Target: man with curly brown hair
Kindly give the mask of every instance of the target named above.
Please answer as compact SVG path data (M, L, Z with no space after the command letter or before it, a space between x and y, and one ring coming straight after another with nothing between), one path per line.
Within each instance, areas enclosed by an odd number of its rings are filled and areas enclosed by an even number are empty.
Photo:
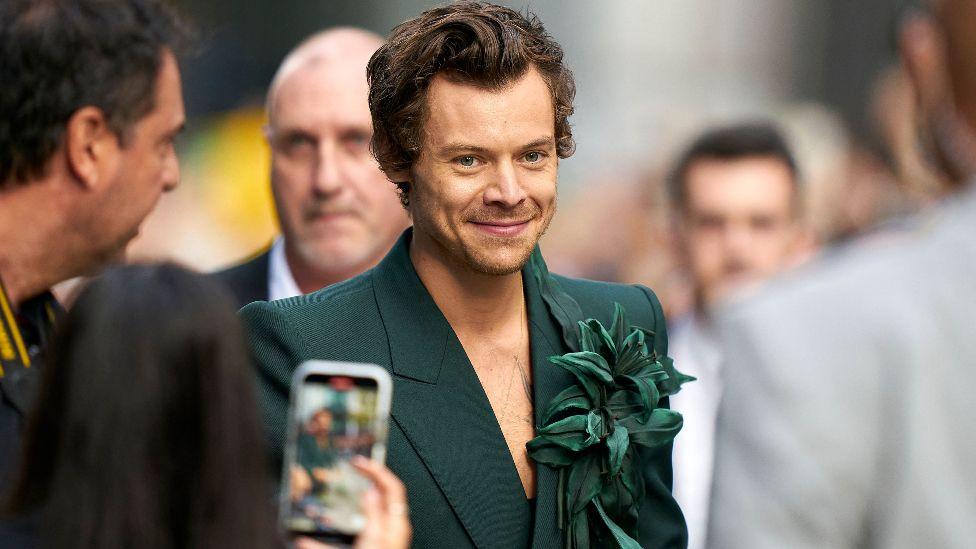
M536 245L555 213L558 164L575 150L568 119L573 110L574 82L561 50L537 18L485 3L461 2L430 10L398 26L368 64L374 153L388 178L396 183L414 224L376 268L356 278L300 298L250 305L242 310L258 365L271 444L279 457L284 436L289 378L299 362L313 358L377 363L391 371L394 382L388 465L406 484L416 547L572 547L641 544L645 547L682 547L686 541L685 523L671 493L670 440L680 427L680 417L667 410L667 392L647 399L669 422L659 443L642 447L637 430L652 430L653 419L637 426L628 448L627 429L605 430L616 418L606 406L593 411L588 431L593 473L583 478L562 468L577 458L552 447L547 459L525 448L539 434L560 434L547 425L547 406L577 378L546 359L577 350L578 321L594 317L607 326L616 301L624 307L638 329L643 352L666 361L667 343L663 313L656 297L647 289L550 276ZM624 465L607 463L607 452L619 454L621 445L603 446L612 435L627 448ZM569 460L554 465L555 454Z

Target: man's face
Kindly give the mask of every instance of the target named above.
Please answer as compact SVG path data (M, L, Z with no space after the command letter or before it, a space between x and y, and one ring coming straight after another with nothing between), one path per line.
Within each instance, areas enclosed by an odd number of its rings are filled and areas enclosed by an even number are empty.
M161 63L155 86L154 108L131 126L126 137L116 154L110 181L99 196L94 198L97 203L89 232L100 262L121 256L125 247L138 233L140 225L156 205L162 193L175 189L179 181L179 165L174 146L174 140L183 127L185 119L180 76L175 57L167 50L163 50Z
M686 209L681 224L682 243L698 294L705 306L710 306L738 287L766 279L787 265L796 251L798 232L794 206L794 188L791 172L782 161L769 157L753 157L730 161L711 159L701 159L693 162L686 174Z
M395 187L385 177L369 150L372 128L367 99L368 90L364 66L356 60L328 59L296 69L284 77L277 88L270 104L268 137L272 153L272 187L278 215L288 248L308 268L330 273L364 270L380 259L409 222L396 194Z
M527 260L555 213L558 159L555 148L553 104L549 90L539 73L533 67L518 81L499 91L490 91L468 84L452 82L442 75L435 77L429 87L427 100L429 115L425 125L421 154L411 170L410 208L415 227L412 253L422 253L478 273L498 275L517 272Z
M320 410L314 414L312 418L309 420L307 429L309 433L316 436L319 435L326 435L331 431L332 425L332 414L325 410Z

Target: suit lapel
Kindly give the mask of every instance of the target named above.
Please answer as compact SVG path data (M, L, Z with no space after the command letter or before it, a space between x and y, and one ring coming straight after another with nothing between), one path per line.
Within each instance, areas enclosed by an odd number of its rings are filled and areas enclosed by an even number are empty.
M7 367L4 377L0 379L0 390L19 412L22 417L26 417L31 410L38 389L40 374L38 367L26 368L17 366L17 367Z
M562 342L561 333L541 296L538 285L528 265L523 271L523 276L531 333L534 410L536 425L542 425L542 415L549 402L562 390L574 382L569 373L548 361L548 357L563 354L569 351ZM536 464L536 479L537 483L535 523L533 527L532 547L536 549L549 548L559 548L563 546L563 533L559 528L557 507L558 473L550 467Z
M505 441L481 384L455 333L417 276L408 255L409 229L373 274L375 298L389 339L394 385L392 416L428 469L476 546L480 548L526 547L531 532L530 509Z

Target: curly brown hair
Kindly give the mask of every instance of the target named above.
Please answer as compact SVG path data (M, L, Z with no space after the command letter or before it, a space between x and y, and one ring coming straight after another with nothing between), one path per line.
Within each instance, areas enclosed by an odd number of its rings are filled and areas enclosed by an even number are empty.
M395 27L387 43L376 51L368 63L369 103L373 125L372 151L384 172L392 179L411 168L421 149L423 124L427 117L427 92L434 75L444 74L453 81L467 83L493 91L502 89L519 79L533 66L538 70L550 90L554 104L556 151L560 159L573 155L575 144L568 118L573 112L575 85L571 71L563 65L563 49L546 31L538 17L531 14L522 15L508 8L482 2L462 1L423 12L420 16ZM408 205L409 181L392 181L397 185L402 203Z

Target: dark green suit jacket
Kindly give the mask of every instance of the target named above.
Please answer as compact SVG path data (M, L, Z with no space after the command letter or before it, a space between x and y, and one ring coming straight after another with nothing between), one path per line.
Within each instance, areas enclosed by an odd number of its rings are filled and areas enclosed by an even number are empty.
M274 302L254 302L241 310L258 368L260 391L273 457L279 463L285 436L290 377L297 366L308 358L374 363L388 369L394 381L387 464L406 485L416 548L559 548L564 540L557 523L557 471L538 465L535 519L499 426L477 376L456 335L417 276L408 254L410 229L377 267L355 278L307 295ZM632 322L655 332L655 350L665 355L667 344L663 314L657 298L647 288L556 277L564 290L578 301L585 315L609 325L613 302L623 304ZM642 454L648 495L640 510L642 546L650 548L686 547L686 528L680 511L671 494L671 446ZM531 274L522 271L529 317L536 424L548 401L574 381L570 374L545 359L550 356L569 352Z

